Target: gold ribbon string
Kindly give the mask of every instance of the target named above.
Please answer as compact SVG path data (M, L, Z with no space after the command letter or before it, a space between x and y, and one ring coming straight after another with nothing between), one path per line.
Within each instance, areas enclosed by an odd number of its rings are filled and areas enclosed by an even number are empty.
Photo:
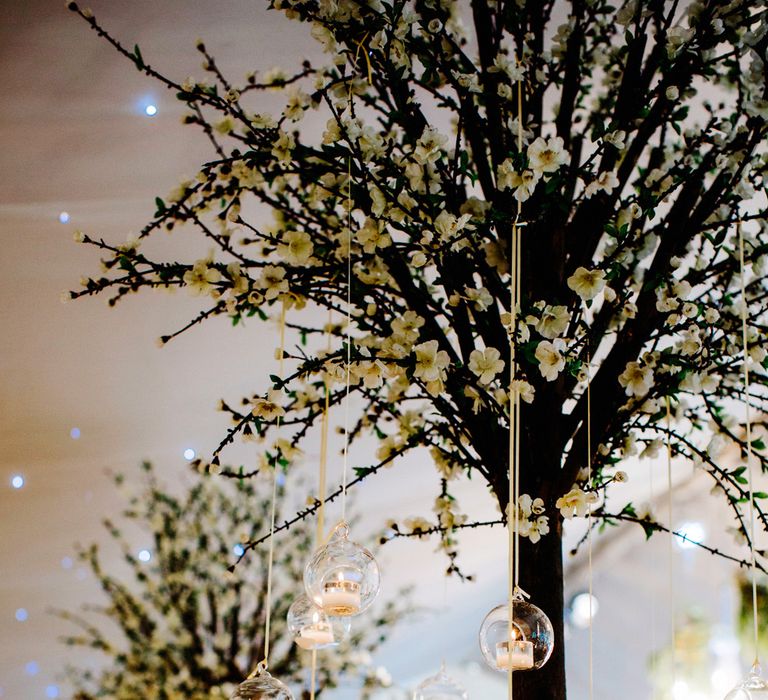
M509 426L509 497L507 522L508 526L508 557L509 561L508 586L509 609L508 614L508 636L510 643L513 639L514 605L519 583L519 516L517 508L520 488L519 460L520 454L520 397L516 382L517 370L516 347L517 313L521 292L521 239L519 229L522 210L522 203L518 200L516 217L513 223L510 246L510 349ZM522 114L522 97L523 83L519 80L517 99L517 142L518 152L522 153L523 139ZM509 662L507 672L508 699L512 700L514 692L513 669Z
M251 678L267 670L270 650L270 641L272 606L272 575L273 571L277 488L277 474L279 465L276 461L273 470L270 522L270 542L268 560L265 629L264 652L264 658L251 673L247 678ZM283 298L280 317L279 375L282 381L284 370L286 302ZM281 422L281 416L277 416L276 427L279 432Z
M324 540L325 502L326 495L327 469L328 430L329 422L329 402L330 390L327 376L324 381L324 402L321 423L321 437L319 469L318 500L319 504L316 528L316 546L321 546ZM310 700L314 700L316 692L317 650L313 647L311 659ZM332 311L329 310L327 336L327 351L329 354L331 347L331 333Z
M667 514L669 531L668 535L668 590L670 610L670 628L672 671L672 679L674 683L676 673L676 606L674 594L674 564L673 541L674 537L673 508L672 452L671 441L671 412L669 395L666 399L666 429L667 479L668 496L667 501Z
M348 177L347 188L347 227L348 231L347 250L347 278L346 301L346 351L344 417L344 440L342 484L342 522L346 522L347 489L348 483L349 424L349 405L351 362L351 295L352 273L352 209L353 205L352 190L352 145L350 140L350 154L347 160L347 173ZM362 50L365 57L368 71L368 81L372 86L372 67L368 54L363 45L370 34L366 33L360 41L356 42L355 65ZM348 106L350 119L353 113L353 84L351 78L348 88Z
M753 619L754 651L754 666L759 666L759 639L758 618L757 573L755 550L755 519L752 438L750 396L751 398L750 383L748 341L748 303L746 293L744 251L744 244L742 222L738 220L737 225L739 248L740 282L742 302L741 316L742 326L744 389L745 421L747 457L747 473L749 484L750 555Z
M588 667L589 700L594 698L594 658L593 625L593 553L592 531L593 521L592 504L588 496L588 582L588 597L589 605L588 609L589 623L588 632L589 636L588 645ZM586 409L587 413L586 419L587 467L587 479L588 489L592 489L592 440L591 409L591 352L588 344L587 349Z

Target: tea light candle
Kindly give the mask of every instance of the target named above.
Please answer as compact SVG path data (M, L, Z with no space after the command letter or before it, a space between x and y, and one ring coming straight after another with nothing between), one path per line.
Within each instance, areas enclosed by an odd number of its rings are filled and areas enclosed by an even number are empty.
M361 604L361 587L358 582L341 579L327 582L323 585L322 606L326 614L337 616L348 616L357 614L360 610Z
M514 670L525 670L533 668L534 664L533 653L533 646L532 642L521 640L517 640L510 642L504 641L496 644L496 664L499 669L507 671L510 667Z
M295 640L297 645L304 649L311 649L319 646L331 644L334 642L333 632L329 624L319 623L315 623L301 628L299 635Z

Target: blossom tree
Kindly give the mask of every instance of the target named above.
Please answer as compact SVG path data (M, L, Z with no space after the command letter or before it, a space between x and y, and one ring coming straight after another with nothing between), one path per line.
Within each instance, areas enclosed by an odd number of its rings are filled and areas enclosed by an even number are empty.
M271 490L266 483L238 479L222 485L204 477L183 493L173 493L159 481L151 464L144 463L141 487L119 474L114 481L130 492L122 520L108 519L104 523L112 539L119 545L131 576L109 570L96 544L83 549L80 556L94 574L109 604L86 607L81 614L60 611L59 615L79 626L80 631L65 638L67 645L97 650L108 661L99 669L74 666L69 671L78 700L106 697L122 700L144 698L198 700L226 699L261 658L264 631L266 552L258 552L233 573L228 572L236 549L264 528ZM307 691L298 697L308 697L310 653L300 650L286 634L286 614L291 601L301 592L304 563L314 544L314 529L307 524L293 529L278 556L279 575L276 581L272 629L283 638L272 657L272 671ZM408 604L387 604L363 625L356 625L348 641L335 650L318 652L321 662L318 670L319 692L336 687L342 675L358 676L364 698L373 690L389 683L387 669L372 665L371 654L385 638L387 630L408 611ZM152 559L147 563L136 556L128 531L137 526L150 534L153 541Z
M289 326L298 338L289 375L272 378L240 404L223 402L234 424L204 467L220 472L219 453L240 436L258 435L272 445L278 419L290 445L300 445L320 419L326 385L331 407L344 400L346 358L349 351L352 395L361 409L350 436L375 434L381 443L375 461L358 466L350 488L414 449L429 450L436 470L435 518L397 525L398 535L436 533L457 572L455 531L469 525L457 502L462 477L484 478L502 513L508 513L510 391L522 398L521 500L511 510L522 527L522 586L552 618L558 640L563 635L562 521L592 512L596 521L636 520L650 533L663 526L630 506L611 513L604 494L625 475L615 465L636 452L652 459L664 443L702 467L744 531L748 497L742 466L731 470L717 462L721 446L745 442L742 426L730 409L742 395L741 312L747 310L748 364L754 378L750 401L757 416L765 410L766 339L765 141L768 112L765 1L557 0L459 3L442 0L273 0L270 7L305 25L329 56L326 66L303 63L293 72L255 73L233 83L201 42L207 79L176 80L154 69L137 48L127 49L73 2L69 6L141 71L161 82L189 108L184 122L200 128L214 150L197 175L157 202L157 213L135 240L120 246L87 231L76 236L103 252L103 271L67 297L108 294L111 304L140 290L182 288L202 299L201 313L161 343L215 316L274 318L286 307ZM141 245L156 232L193 228L213 246L211 255L195 262L153 259ZM562 643L546 667L515 681L515 697L565 698ZM521 295L513 331L510 302L511 242L515 222L521 235ZM283 111L267 114L260 99L268 89L285 92ZM743 222L746 296L741 296L736 222ZM326 124L321 137L308 137L301 120ZM281 525L281 530L316 511L317 502ZM587 378L591 383L591 434L587 437ZM510 342L519 364L510 377ZM486 523L502 521L491 505ZM592 479L584 470L591 444ZM763 443L753 444L764 467Z

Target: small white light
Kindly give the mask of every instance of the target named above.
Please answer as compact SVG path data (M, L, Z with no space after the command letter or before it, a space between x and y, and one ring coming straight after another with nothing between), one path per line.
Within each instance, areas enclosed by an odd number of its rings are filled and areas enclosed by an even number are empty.
M13 475L10 482L12 487L17 490L22 488L25 484L25 480L23 476L19 474L15 474L17 475Z
M61 564L62 568L68 570L73 568L74 562L72 558L68 556L66 556L61 560Z
M138 557L140 561L145 562L149 562L151 559L151 552L147 549L143 549L138 552Z
M236 544L233 548L233 553L237 556L239 557L243 555L245 551L244 547L240 544Z
M573 625L579 628L587 628L596 615L599 609L599 604L597 599L594 595L590 596L588 592L583 592L574 596L571 602L570 609L570 619ZM591 610L590 607L590 597L591 599Z
M15 619L20 622L25 622L28 618L28 611L23 608L18 608L15 613Z
M694 548L699 544L703 544L706 538L706 530L702 523L698 522L685 522L678 530L679 537L676 538L677 545L682 549L690 549Z
M69 222L70 220L70 215L67 211L63 211L59 213L58 219L60 223L65 224Z
M30 676L36 676L39 672L39 664L34 661L29 661L25 666L25 670L26 674Z
M145 114L150 117L156 115L158 110L155 104L148 104L145 108Z
M59 690L58 686L54 685L48 685L46 688L46 697L52 699L59 698Z
M186 448L183 453L184 458L188 461L195 459L196 455L196 451L192 448Z
M70 431L70 437L75 440L79 439L81 435L81 430L77 427L73 427Z

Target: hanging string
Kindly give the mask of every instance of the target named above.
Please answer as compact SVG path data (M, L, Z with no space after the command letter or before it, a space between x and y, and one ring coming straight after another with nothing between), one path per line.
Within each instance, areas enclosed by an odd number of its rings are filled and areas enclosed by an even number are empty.
M353 204L352 193L352 165L351 142L350 145L350 154L347 160L347 252L346 321L346 351L344 417L344 438L342 488L342 522L346 522L346 515L348 476L349 431L349 405L351 362L351 296L352 274L352 208ZM357 63L361 54L365 56L369 84L373 85L372 68L368 54L364 47L368 33L358 42L355 54L355 65ZM348 107L350 119L353 113L353 83L350 79L348 90Z
M674 578L674 560L673 543L674 537L673 508L672 454L671 437L671 420L670 399L666 396L666 442L667 464L667 488L668 492L667 505L668 531L668 591L670 610L671 667L673 682L676 674L676 612Z
M588 546L588 599L589 603L588 612L589 621L588 630L588 678L589 700L593 700L594 680L594 669L593 618L593 551L592 532L593 522L592 503L588 500L588 532L587 536ZM587 481L590 491L592 487L592 437L591 414L591 357L589 345L587 343L587 353L586 404L587 414L586 418L587 468Z
M325 506L327 475L327 459L329 412L329 401L330 391L329 382L326 376L324 383L324 400L321 424L321 438L319 468L318 500L319 504L316 529L316 545L320 547L324 539ZM316 688L317 656L317 650L313 647L311 658L310 700L315 700ZM331 347L331 335L332 311L329 309L327 332L327 352L330 353Z
M755 549L755 520L753 464L751 424L749 356L748 347L748 305L746 293L743 231L741 220L737 224L739 248L740 281L742 301L742 307L741 311L742 321L743 363L744 383L744 396L746 431L747 470L749 496L750 544L751 577L753 618L754 652L754 667L759 667L759 639L758 618L757 573Z
M324 398L323 411L321 421L321 438L319 468L318 499L319 504L317 516L316 533L316 540L318 545L323 542L325 525L325 503L327 488L327 462L329 417L330 385L327 375L323 382ZM329 310L326 336L327 340L326 352L330 355L331 345L332 310Z
M513 631L515 598L518 592L519 582L519 523L518 504L520 492L520 472L519 468L520 450L520 397L516 381L517 371L516 348L517 313L521 292L521 242L519 232L521 224L522 203L518 200L516 217L513 222L510 246L510 356L509 417L509 484L507 525L508 523L508 597L509 601L508 624L508 636L510 644L515 637ZM517 150L522 153L523 137L522 118L522 97L523 83L521 79L518 83L517 104ZM509 700L513 699L514 687L512 663L509 663L507 671Z
M312 648L311 665L310 692L310 700L315 700L316 688L316 681L317 659L317 648Z
M251 678L267 670L269 661L272 605L272 586L274 554L275 527L278 477L278 464L276 460L273 469L270 521L270 531L268 561L265 624L264 657L247 678ZM281 309L280 320L279 375L282 381L284 370L286 302L283 298ZM276 418L276 429L279 430L281 422L281 415Z
M656 653L657 641L656 619L657 615L656 596L651 596L650 609L650 626L651 648L653 653L651 657L651 669L654 673L658 667L658 658ZM649 461L649 499L648 497L649 510L654 501L655 497L654 478L654 470L656 466L651 459ZM652 690L652 700L656 700L658 696L658 684L654 683Z
M348 158L347 205L347 267L346 304L346 343L345 376L344 421L344 439L342 485L342 522L346 522L346 513L348 470L349 432L349 405L351 362L351 293L352 271L352 169L351 154ZM349 97L350 113L351 117L352 91L350 86Z

